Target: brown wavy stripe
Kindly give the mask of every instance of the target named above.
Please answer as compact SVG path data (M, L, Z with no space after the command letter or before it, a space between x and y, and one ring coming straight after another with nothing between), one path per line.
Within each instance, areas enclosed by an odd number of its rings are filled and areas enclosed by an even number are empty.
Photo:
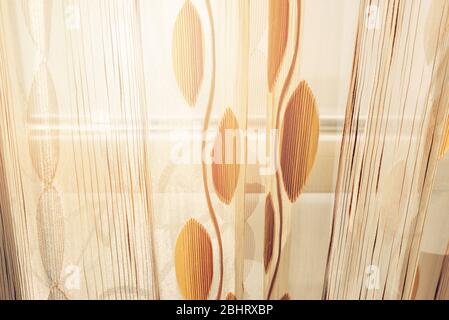
M177 82L186 100L191 107L195 105L203 78L204 67L203 56L203 33L200 19L197 11L190 0L186 1L177 18L174 26L172 54L174 71Z
M51 17L53 1L51 0L22 0L22 9L25 20L26 25L33 40L38 48L43 51L42 53L47 53L49 45L50 32L51 26Z
M291 299L288 293L285 293L281 298L280 300L291 300Z
M279 74L281 63L284 58L288 35L289 13L289 0L269 0L268 48L268 83L270 92L271 92Z
M313 165L316 156L319 133L319 119L317 111L316 101L310 88L306 82L302 81L295 91L288 103L284 116L281 141L281 153L280 160L284 186L289 198L293 202L296 200L303 188Z
M441 158L445 156L445 155L449 150L449 116L448 118L445 131L443 137L443 143L441 148L440 155Z
M237 155L239 154L240 141L237 130L239 128L237 120L232 110L228 108L225 113L220 123L218 133L212 153L213 160L212 165L212 175L214 187L219 198L224 203L229 204L231 201L234 195L238 180L240 166L238 163ZM235 139L232 134L236 133ZM231 142L229 138L234 138Z
M63 212L59 195L56 189L51 187L44 190L44 191L39 200L37 210L37 224L39 248L43 265L50 281L54 283L58 281L59 279L62 268L64 251L64 219Z
M213 257L211 241L206 229L194 219L190 219L185 225L179 235L176 243L175 254L175 265L177 281L182 294L185 299L194 300L203 300L207 299L211 286L213 274Z
M50 184L54 177L57 168L59 156L59 149L58 132L54 125L57 121L58 113L58 108L55 90L53 82L45 66L46 65L42 65L36 75L33 82L28 102L28 115L29 121L36 119L32 122L39 124L43 130L36 131L32 131L29 137L29 148L31 160L34 168L40 179L47 184Z
M208 184L207 166L204 157L201 157L202 161L201 162L204 192L210 216L214 229L219 250L218 255L219 266L218 275L218 287L216 293L216 298L217 300L221 299L223 280L223 248L220 230L210 195ZM213 106L215 91L215 85L216 79L215 75L216 69L216 54L215 33L214 20L210 0L206 0L206 5L210 30L212 48L211 53L212 59L211 76L211 80L207 105L203 126L203 132L207 132L209 125L210 118ZM201 147L201 153L203 156L206 146L206 142L204 138Z
M226 300L237 300L236 296L232 293L230 292L229 292L226 297Z
M267 270L270 262L272 258L273 247L274 235L274 209L272 200L271 193L269 193L266 198L265 205L265 221L264 244L264 263L265 273Z

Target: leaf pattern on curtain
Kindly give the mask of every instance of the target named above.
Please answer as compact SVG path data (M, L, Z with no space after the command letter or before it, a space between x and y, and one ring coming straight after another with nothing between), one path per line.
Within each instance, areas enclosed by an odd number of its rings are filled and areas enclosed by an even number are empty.
M39 200L37 211L38 240L41 257L45 271L51 284L49 296L49 299L66 298L65 294L58 286L59 280L62 271L64 252L64 216L61 203L61 199L57 191L52 187L48 187L42 194Z
M98 1L0 0L0 256L0 298L51 299L282 299L448 299L447 215L441 214L448 206L447 172L449 141L448 95L449 63L449 2L442 0L408 2L397 0L361 1L355 6L349 1L258 0ZM173 150L190 134L208 138L185 143L189 160L181 164L173 159ZM369 277L380 271L379 288L368 288L366 269ZM183 131L182 138L171 140L171 132ZM267 166L260 157L269 157L276 164ZM257 142L249 141L253 128L257 130ZM247 160L257 154L256 164Z
M311 89L305 81L302 81L293 94L288 103L284 116L281 137L281 145L280 162L285 189L291 202L296 201L306 182L315 160L317 151L319 132L319 117L318 115L316 101Z
M286 218L290 217L290 210L284 207L281 186L282 163L280 169L276 170L275 177L275 189L277 201L277 213L278 221L277 228L273 242L277 241L277 254L274 269L265 271L269 279L266 283L267 299L271 299L274 291L283 291L287 285L287 275L282 276L283 282L283 286L279 284L279 270L286 268L285 264L288 264L289 255L288 250L284 251L283 242L286 241L288 242L290 237L290 224L288 223L284 226ZM289 89L292 85L292 79L297 67L297 62L299 55L299 42L301 26L301 8L302 4L301 0L295 0L296 12L294 19L285 20L289 23L279 25L278 18L278 14L269 14L269 18L272 24L284 28L282 32L287 39L290 28L294 30L294 39L289 46L289 50L293 52L290 63L282 81L278 83L277 87L280 91L279 97L273 94L273 90L270 90L271 104L275 114L273 118L274 122L274 129L280 130L281 115L284 109L284 100ZM272 11L286 10L280 8L276 9L271 7ZM275 5L285 6L285 3L279 3ZM288 9L283 15L289 15ZM268 59L268 64L273 63ZM282 130L281 131L281 141L282 139Z
M60 195L54 186L54 182L60 156L59 151L60 146L58 125L59 117L59 109L56 92L50 71L46 62L49 48L52 16L52 1L36 0L22 0L22 8L28 30L35 44L35 48L41 59L40 64L34 75L28 98L27 121L30 128L28 136L28 146L32 165L42 184L42 189L37 206L36 220L39 249L43 266L47 276L49 289L48 299L68 299L59 283L63 266L65 233L64 228L64 217ZM36 126L43 130L35 130Z
M53 180L57 169L59 158L59 133L56 126L59 112L53 81L45 65L41 65L35 76L32 87L28 103L28 120L30 124L36 124L44 128L38 132L31 132L29 136L29 150L32 163L35 171L41 180L46 184L50 184Z
M185 225L181 231L176 242L175 259L176 275L179 287L184 298L196 300L205 300L208 296L212 282L213 274L213 257L211 240L207 232L202 225L192 218Z
M239 158L241 145L239 127L236 117L230 108L227 108L220 123L212 154L213 161L212 164L212 175L214 187L220 200L226 204L230 204L235 192L239 176L240 164L239 166L240 159Z
M203 79L204 68L203 55L204 45L202 25L197 11L191 1L186 0L176 20L173 33L173 45L172 49L173 61L173 66L177 82L182 93L190 106L194 108Z

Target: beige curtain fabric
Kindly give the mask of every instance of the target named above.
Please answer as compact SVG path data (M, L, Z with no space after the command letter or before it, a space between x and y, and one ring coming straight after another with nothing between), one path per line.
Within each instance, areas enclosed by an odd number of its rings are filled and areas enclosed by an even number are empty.
M444 0L421 1L377 0L216 0L0 0L0 299L449 299L449 157L449 2Z

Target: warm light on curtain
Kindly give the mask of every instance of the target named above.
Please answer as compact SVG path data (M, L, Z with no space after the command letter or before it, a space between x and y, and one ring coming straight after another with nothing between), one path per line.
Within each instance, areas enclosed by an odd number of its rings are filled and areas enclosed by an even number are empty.
M0 299L449 299L449 156L449 1L323 0L22 0L0 2Z

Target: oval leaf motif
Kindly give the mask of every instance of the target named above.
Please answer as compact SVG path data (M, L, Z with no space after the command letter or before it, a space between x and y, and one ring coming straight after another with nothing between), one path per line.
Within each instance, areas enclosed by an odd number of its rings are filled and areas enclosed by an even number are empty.
M274 209L272 200L271 193L269 193L266 198L265 207L265 212L264 247L264 266L266 272L272 257L273 248L274 230Z
M226 204L230 203L234 195L238 180L239 170L240 140L237 120L234 114L230 108L228 108L225 113L220 123L218 132L212 152L213 161L212 164L212 175L214 187L220 200Z
M55 90L53 82L45 66L42 65L36 75L31 90L28 102L28 121L31 126L31 133L29 137L29 148L31 160L34 168L40 179L47 184L51 183L56 172L59 156L59 135L56 124L58 116L58 108Z
M285 54L288 35L289 15L289 0L269 0L269 20L268 43L268 83L270 92L271 92L279 74L280 67Z
M317 111L316 101L310 88L306 82L302 81L293 94L289 101L285 111L281 136L281 146L280 163L282 172L284 187L291 202L295 202L303 188L313 166L316 156L319 134L319 117Z
M205 228L194 219L190 219L184 226L177 239L175 251L175 266L178 285L185 299L194 300L203 300L207 299L212 282L213 272L213 257L211 240Z
M52 186L44 191L39 200L37 210L37 224L39 248L43 265L49 279L53 282L58 282L62 268L64 251L64 220L60 197L57 191Z
M173 66L176 79L179 87L186 100L191 107L195 105L199 91L203 78L204 67L203 63L203 33L200 19L197 11L190 0L186 1L177 18L175 23L173 35L172 52Z

